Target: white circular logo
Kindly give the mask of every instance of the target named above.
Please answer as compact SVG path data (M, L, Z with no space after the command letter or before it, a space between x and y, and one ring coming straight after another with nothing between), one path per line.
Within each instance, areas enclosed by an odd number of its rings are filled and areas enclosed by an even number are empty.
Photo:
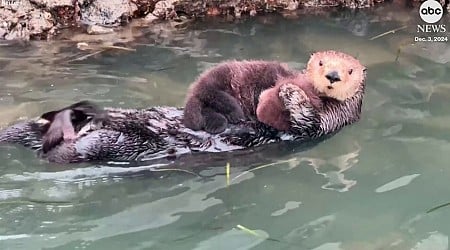
M434 0L426 0L426 1L422 3L419 9L420 16L423 21L427 23L435 23L439 21L442 18L443 14L443 8L441 4L438 1Z

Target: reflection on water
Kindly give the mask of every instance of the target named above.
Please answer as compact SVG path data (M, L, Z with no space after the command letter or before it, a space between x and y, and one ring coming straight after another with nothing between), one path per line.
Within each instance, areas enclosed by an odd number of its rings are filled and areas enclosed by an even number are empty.
M368 67L367 95L365 100L362 120L328 140L307 149L278 145L239 153L181 159L176 166L181 171L163 171L167 163L127 168L115 165L102 166L94 165L59 166L36 159L33 153L21 148L1 146L0 157L3 163L0 172L0 246L4 249L324 249L448 249L449 208L445 207L427 214L428 209L450 201L448 182L450 175L448 168L450 145L450 95L449 44L427 44L425 48L413 45L417 15L410 9L385 6L368 11L333 13L327 17L305 15L298 19L284 20L274 16L266 16L231 24L217 22L193 24L187 28L175 30L157 26L150 28L134 27L124 31L137 37L129 42L117 35L117 43L137 51L113 50L78 50L75 44L88 38L76 36L72 41L34 42L29 45L1 45L0 50L0 126L38 115L44 111L83 99L93 100L105 106L136 107L159 105L182 106L187 87L202 70L223 60L233 58L257 58L282 60L299 69L304 67L311 51L329 49L343 50L356 56ZM409 27L374 40L369 38L404 25ZM231 183L227 185L224 166L227 161L231 162ZM239 230L236 225L243 225L252 231ZM396 62L399 47L402 51Z

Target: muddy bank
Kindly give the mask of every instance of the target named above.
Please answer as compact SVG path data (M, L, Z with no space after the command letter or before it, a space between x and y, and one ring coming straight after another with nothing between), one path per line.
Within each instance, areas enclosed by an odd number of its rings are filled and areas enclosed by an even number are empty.
M200 1L176 0L58 0L2 0L0 7L0 39L11 40L47 39L55 35L62 29L73 27L81 27L80 32L91 34L105 34L114 32L118 27L126 25L133 19L140 19L146 22L151 23L156 21L169 19L182 21L186 19L190 20L207 16L220 16L229 19L241 18L247 16L261 15L265 13L278 13L285 14L307 9L308 11L334 7L359 8L371 7L385 0L270 0L259 0L249 1L245 0L225 1L204 0Z

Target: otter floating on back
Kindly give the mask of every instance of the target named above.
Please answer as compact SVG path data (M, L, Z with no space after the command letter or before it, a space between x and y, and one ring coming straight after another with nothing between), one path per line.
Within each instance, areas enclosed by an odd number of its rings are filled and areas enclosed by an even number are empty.
M352 63L353 77L342 78L359 82L350 82L358 86L352 96L341 101L331 98L323 99L323 107L319 110L310 102L300 86L293 84L284 84L277 90L279 99L287 112L290 127L289 131L281 131L257 121L242 121L235 124L229 124L223 133L213 134L203 131L194 131L183 124L184 117L182 108L167 107L156 107L142 110L105 108L102 114L102 122L98 123L93 115L86 115L83 121L74 120L78 123L71 125L84 124L76 129L76 139L62 141L44 154L42 148L45 133L42 128L51 125L51 121L38 118L13 125L0 132L0 142L19 144L37 151L41 157L51 162L66 163L97 161L140 161L193 152L220 152L236 150L285 140L292 141L310 141L337 132L343 127L359 120L364 92L365 68L355 59ZM321 63L325 65L338 65L332 62ZM324 84L324 91L328 91L328 85ZM68 107L59 111L67 112ZM328 56L324 56L321 60L326 60ZM258 94L251 98L259 98ZM344 67L341 72L347 71Z

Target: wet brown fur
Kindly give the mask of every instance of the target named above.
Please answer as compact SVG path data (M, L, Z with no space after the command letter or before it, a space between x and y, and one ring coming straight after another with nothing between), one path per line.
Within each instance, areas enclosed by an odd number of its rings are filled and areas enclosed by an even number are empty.
M184 121L185 126L194 130L204 130L210 133L219 133L224 131L228 123L235 123L247 119L255 119L281 130L287 130L289 126L289 113L283 106L278 96L279 87L284 84L289 83L300 86L311 103L317 109L321 109L321 98L331 98L342 102L355 94L364 78L363 73L365 69L356 59L344 53L333 51L325 51L312 54L304 73L289 69L285 64L273 61L230 61L224 62L203 73L189 90L184 111ZM335 79L331 82L329 74L334 73Z
M228 122L234 124L242 120L249 118L256 119L256 109L261 92L275 85L276 80L279 76L284 77L292 76L296 73L288 69L287 65L273 61L258 61L230 61L224 62L214 67L200 75L198 79L189 89L185 105L183 122L185 126L194 130L204 130L210 133L219 133L225 130Z
M289 116L289 112L282 103L279 97L280 87L285 84L292 84L300 87L304 91L307 98L314 108L318 109L322 109L322 102L317 91L316 91L311 82L306 76L305 74L299 74L289 77L280 77L275 86L263 91L260 96L256 111L256 115L258 120L279 130L287 131L290 127Z

